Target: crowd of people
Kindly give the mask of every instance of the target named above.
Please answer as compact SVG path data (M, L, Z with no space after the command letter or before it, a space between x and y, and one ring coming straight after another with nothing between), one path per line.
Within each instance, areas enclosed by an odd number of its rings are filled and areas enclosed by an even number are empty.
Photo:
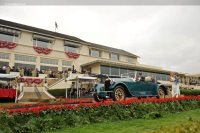
M139 73L137 77L133 76L135 75L130 75L131 79L134 81L145 81L145 78L149 80L149 82L156 83L155 77L156 76L152 75L149 77L145 77L141 74L143 73Z
M10 82L4 83L0 82L0 88L7 89L12 89L13 87L11 83Z
M22 67L16 66L18 67L14 66L12 68L9 66L3 65L5 66L0 66L0 73L9 74L11 73L9 72L19 72L19 73L21 77L26 76L35 77L39 77L39 74L46 74L47 76L47 78L62 78L63 76L67 76L68 78L68 70L62 71L57 71L53 69L48 69L48 70L44 68L45 69L39 70L37 69L39 68L32 69L34 68L31 68L27 69L27 68L23 66Z
M200 81L194 80L195 79L190 79L190 80L189 84L192 85L200 85Z

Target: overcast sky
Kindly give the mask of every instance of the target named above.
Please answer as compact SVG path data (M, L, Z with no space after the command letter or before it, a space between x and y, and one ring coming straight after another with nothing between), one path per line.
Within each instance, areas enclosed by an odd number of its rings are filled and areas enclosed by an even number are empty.
M139 63L149 65L157 66L161 67L165 70L194 74L192 73L200 73L200 10L200 6L0 6L0 15L1 19L7 20L53 31L55 30L55 20L59 26L57 32L77 37L86 41L108 46L126 50L141 57L139 59Z

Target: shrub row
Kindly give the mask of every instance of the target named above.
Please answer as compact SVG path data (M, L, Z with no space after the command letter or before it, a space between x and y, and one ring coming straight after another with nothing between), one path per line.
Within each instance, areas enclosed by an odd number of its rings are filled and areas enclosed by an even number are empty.
M200 95L200 90L180 90L181 95L190 96L196 96Z
M38 110L38 107L33 109L32 108L32 112L27 112L27 110L23 109L16 113L10 112L4 111L6 110L1 109L0 118L0 130L6 133L20 133L39 132L60 129L62 128L78 126L91 123L107 122L120 120L137 119L141 118L144 119L155 119L160 117L163 115L170 113L175 113L186 110L190 110L200 108L200 98L189 98L191 99L181 98L183 99L167 100L159 100L155 102L128 102L124 101L99 103L87 104L81 104L78 106L69 106L69 105L61 107L61 105L56 105L55 107L51 106L47 108L47 106L40 107L41 110Z
M57 98L65 98L66 96L66 89L51 89L53 90L48 90L49 93Z

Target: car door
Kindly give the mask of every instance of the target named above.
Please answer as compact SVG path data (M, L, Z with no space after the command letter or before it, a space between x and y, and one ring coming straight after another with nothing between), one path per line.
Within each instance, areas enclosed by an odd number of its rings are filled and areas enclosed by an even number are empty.
M155 91L156 85L156 84L151 82L139 81L135 81L137 82L127 82L127 86L129 91L132 96L152 96L153 94L154 89Z
M128 88L132 96L139 96L139 92L141 84L141 81L137 81L135 82L131 82L128 84Z
M140 96L152 96L153 92L154 89L156 85L154 84L156 83L148 82L141 81L139 88L138 93Z

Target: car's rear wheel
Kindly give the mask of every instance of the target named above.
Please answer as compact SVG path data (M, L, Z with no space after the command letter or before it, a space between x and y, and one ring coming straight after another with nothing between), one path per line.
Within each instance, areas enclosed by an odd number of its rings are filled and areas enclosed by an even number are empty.
M160 98L165 98L165 94L164 89L160 87L158 90L158 94L157 98L159 99Z
M93 95L94 99L96 102L100 102L106 99L100 99L97 94L98 93L94 93Z
M115 87L115 89L113 90L112 97L113 101L120 100L124 100L126 97L125 91L123 90L125 90L124 87L120 86L119 86Z

